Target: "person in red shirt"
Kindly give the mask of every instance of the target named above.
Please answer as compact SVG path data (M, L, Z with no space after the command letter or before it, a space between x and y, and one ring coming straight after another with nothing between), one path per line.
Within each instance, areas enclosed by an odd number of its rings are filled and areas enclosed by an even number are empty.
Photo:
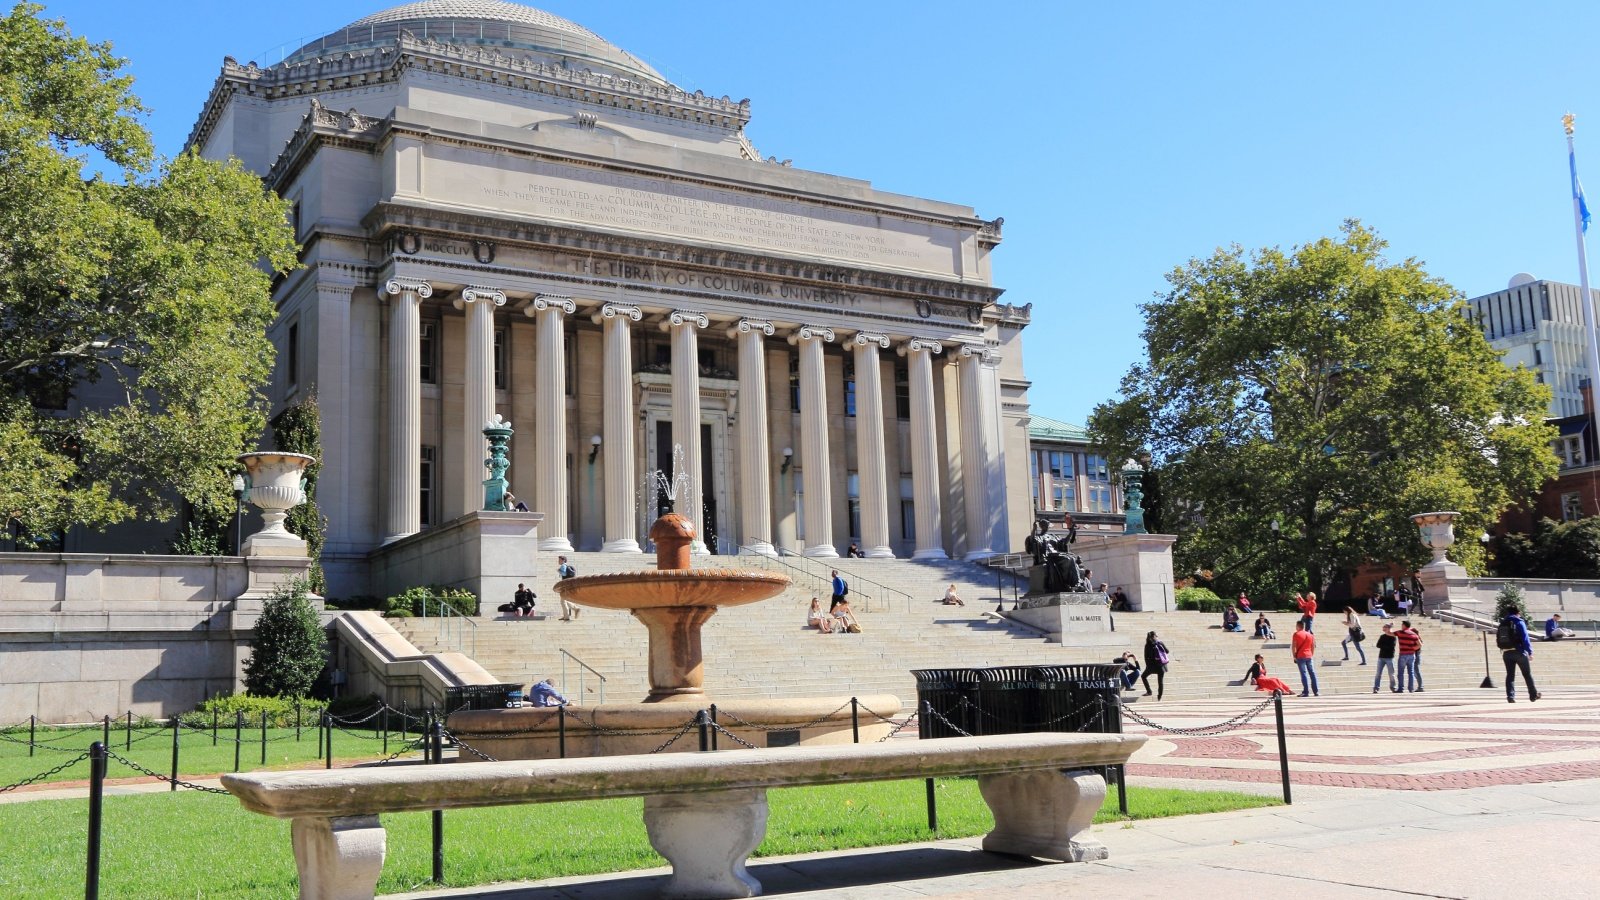
M1300 697L1320 696L1314 665L1315 638L1312 632L1307 629L1305 619L1297 623L1296 631L1292 638L1292 653L1301 678L1303 688Z
M1423 688L1419 665L1421 638L1409 620L1403 620L1401 630L1395 633L1398 645L1398 657L1399 687L1402 692L1422 692Z
M1297 607L1301 612L1305 630L1308 634L1314 632L1314 620L1317 610L1317 600L1314 592L1307 592L1304 598L1297 601Z

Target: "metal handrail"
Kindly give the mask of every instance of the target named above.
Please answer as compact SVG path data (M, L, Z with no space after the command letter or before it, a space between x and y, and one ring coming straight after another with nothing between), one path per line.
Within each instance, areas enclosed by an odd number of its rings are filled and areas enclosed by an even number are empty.
M1494 631L1497 627L1498 623L1491 619L1468 612L1451 609L1435 609L1430 614L1433 618L1446 623L1461 625L1481 631Z
M562 666L561 677L563 694L567 694L567 660L570 659L580 667L578 671L579 684L578 697L583 698L586 693L586 678L585 673L592 673L599 681L599 704L604 704L607 678L597 670L563 648L557 648L562 657Z
M472 618L461 613L442 600L437 601L438 613L436 617L442 621L439 633L441 641L449 641L454 634L455 650L476 659L477 653L477 624ZM428 618L428 598L422 600L422 618ZM467 651L465 647L467 634L471 636L471 652ZM461 623L471 627L471 632L465 630Z
M904 600L907 613L911 612L911 598L909 594L851 572L849 580L851 596L863 598L861 612L871 612L874 599L881 602L885 611L892 608L897 597ZM740 545L739 558L764 560L759 565L775 562L806 577L814 587L821 591L832 591L832 577L808 569L789 560L801 560L811 564L813 560L803 556L773 556L758 552L751 547ZM859 585L866 585L869 590L864 594L860 589Z

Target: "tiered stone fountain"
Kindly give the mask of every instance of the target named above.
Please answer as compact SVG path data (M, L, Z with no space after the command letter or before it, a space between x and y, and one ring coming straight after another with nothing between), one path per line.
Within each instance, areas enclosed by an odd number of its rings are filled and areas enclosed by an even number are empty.
M449 716L448 729L475 748L498 759L552 758L564 751L567 756L600 756L650 752L663 743L662 730L679 728L715 701L721 726L756 747L802 744L849 743L858 731L861 742L875 741L890 729L882 720L900 712L901 699L885 694L857 697L859 712L853 724L850 695L816 698L711 700L703 686L702 626L722 607L754 603L779 595L790 583L788 576L762 571L690 568L693 523L674 513L659 518L648 534L657 547L657 569L576 577L557 582L555 590L577 606L627 610L647 627L649 692L641 704L605 704L593 707L569 707L563 735L560 709L530 707L459 712ZM672 743L671 751L699 750L698 736L690 734ZM739 744L724 737L718 748L731 749ZM476 758L463 753L462 762Z

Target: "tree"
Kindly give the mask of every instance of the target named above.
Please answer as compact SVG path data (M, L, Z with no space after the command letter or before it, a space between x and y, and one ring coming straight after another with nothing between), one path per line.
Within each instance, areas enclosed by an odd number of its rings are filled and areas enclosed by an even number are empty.
M315 608L309 600L306 581L297 579L276 589L266 601L256 624L251 657L244 663L246 691L253 696L302 698L310 691L328 658L327 640Z
M129 78L109 47L72 36L63 22L40 19L41 6L23 2L0 21L0 212L0 513L25 546L72 526L99 528L127 519L169 519L175 493L207 521L225 523L231 513L233 458L262 433L267 406L261 391L274 357L264 331L275 315L270 293L272 278L297 264L285 205L235 162L207 161L190 152L167 162L155 158ZM73 397L97 381L118 399L106 408L71 408ZM99 174L85 175L92 154L103 167Z
M1567 522L1559 522L1543 517L1535 523L1530 534L1508 533L1496 538L1494 544L1495 571L1501 577L1534 578L1582 579L1600 578L1600 517L1588 517Z
M1502 620L1514 612L1526 620L1528 616L1524 593L1520 586L1514 583L1508 583L1496 594L1495 620Z
M1336 576L1368 561L1420 565L1427 557L1409 515L1426 510L1459 510L1458 533L1477 535L1511 503L1524 501L1556 471L1552 428L1541 423L1549 392L1526 371L1508 369L1465 314L1459 294L1412 259L1390 264L1383 256L1386 243L1358 222L1348 221L1339 238L1322 238L1288 253L1274 247L1249 253L1235 245L1170 272L1170 290L1144 307L1147 360L1133 366L1121 382L1122 398L1099 405L1089 419L1091 442L1110 459L1149 453L1162 475L1168 529L1181 537L1175 549L1178 571L1211 570L1222 592L1325 589ZM1481 568L1483 550L1475 540L1463 540L1450 553L1470 569Z

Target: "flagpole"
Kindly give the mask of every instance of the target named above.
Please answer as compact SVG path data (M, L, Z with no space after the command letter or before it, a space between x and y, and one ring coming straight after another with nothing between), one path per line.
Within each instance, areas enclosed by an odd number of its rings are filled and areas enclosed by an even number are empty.
M1596 341L1594 305L1588 279L1584 213L1584 203L1575 167L1574 128L1575 116L1568 112L1562 119L1569 151L1569 162L1572 178L1572 200L1578 258L1582 310L1584 322L1586 361L1589 373L1590 399L1588 412L1591 422L1591 444L1585 450L1585 460L1589 461L1590 447L1600 448L1600 420L1595 409L1600 391L1600 351Z

